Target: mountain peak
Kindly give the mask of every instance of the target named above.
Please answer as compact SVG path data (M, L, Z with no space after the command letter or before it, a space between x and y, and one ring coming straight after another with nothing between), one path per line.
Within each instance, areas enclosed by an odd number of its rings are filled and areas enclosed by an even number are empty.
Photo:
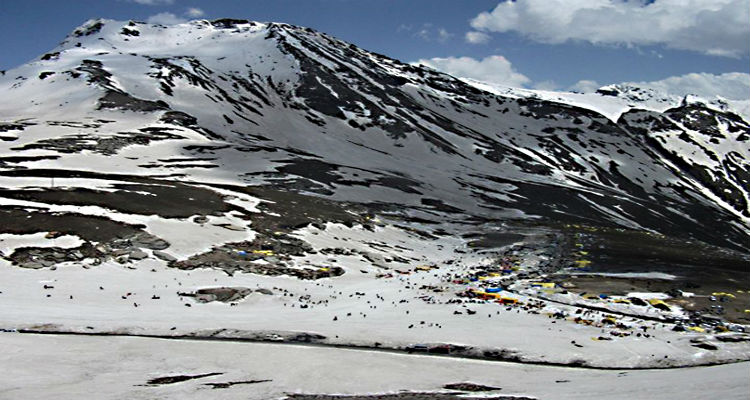
M699 239L722 246L744 249L750 226L746 172L748 123L709 110L706 116L671 101L658 110L640 106L653 92L615 86L607 93L580 95L483 86L422 67L405 64L307 28L283 24L224 19L212 21L198 20L167 27L130 21L92 20L73 31L58 49L1 77L0 88L13 95L0 100L1 120L30 121L50 129L27 127L11 140L13 152L47 151L73 158L94 153L121 160L133 148L156 157L149 162L122 162L143 173L174 173L172 168L158 161L161 143L172 143L183 157L199 157L194 149L211 144L228 150L203 150L227 162L217 162L214 171L233 183L275 185L350 201L370 201L396 205L415 213L453 212L481 219L541 218L550 223L594 221L598 224L656 231ZM719 221L735 221L726 232L708 232L699 227ZM184 176L208 176L209 171L186 169ZM74 134L56 124L61 121L78 127ZM252 162L244 162L247 153L255 154Z

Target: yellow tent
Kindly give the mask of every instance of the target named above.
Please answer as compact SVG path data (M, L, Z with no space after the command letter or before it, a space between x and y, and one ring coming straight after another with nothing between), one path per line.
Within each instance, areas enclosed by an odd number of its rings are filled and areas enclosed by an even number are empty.
M501 297L503 296L499 297L499 302L505 304L517 304L519 299L507 297Z
M650 299L649 298L648 303L657 308L664 309L662 310L670 311L671 309L669 305L665 302L663 300L657 299Z
M481 290L475 289L471 288L473 289L469 289L472 293L479 297L481 297L487 299L491 298L495 299L499 299L503 296L499 293L489 293Z

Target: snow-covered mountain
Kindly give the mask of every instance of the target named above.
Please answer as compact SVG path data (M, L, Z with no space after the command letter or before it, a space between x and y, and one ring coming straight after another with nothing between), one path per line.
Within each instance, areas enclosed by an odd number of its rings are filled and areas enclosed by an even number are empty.
M197 21L171 26L94 19L75 30L58 47L34 61L0 75L0 341L29 333L140 336L296 343L559 365L614 368L691 366L750 360L747 301L750 219L748 197L750 124L729 109L691 97L679 102L624 99L619 93L559 94L487 87L366 51L316 31L283 24L231 20ZM143 386L163 373L204 376L210 360L201 356L188 367L179 356L144 379L145 367L120 382L126 391L153 398L156 388ZM45 393L70 392L22 369L5 379L21 389L26 379ZM173 387L205 398L205 385ZM91 362L76 355L71 371L86 371ZM299 385L278 378L278 391L299 390ZM530 392L503 386L503 395L528 396ZM731 377L730 389L744 390L744 380ZM597 378L595 387L611 388L610 379ZM269 398L267 386L257 386L258 398ZM329 390L347 392L336 380ZM263 376L238 370L236 376ZM303 361L312 356L296 347Z
M529 97L567 104L589 109L604 115L614 122L624 113L633 109L641 109L660 112L689 103L698 103L715 111L733 113L739 115L746 121L750 119L750 100L727 99L717 95L706 97L691 93L680 95L664 91L660 88L652 87L647 83L638 84L634 83L626 83L607 85L590 92L573 92L518 88L464 78L465 82L480 89L500 96L525 98Z
M367 203L418 221L452 220L460 223L507 222L553 226L570 223L645 230L679 238L689 238L745 252L750 251L750 123L728 109L694 99L659 109L650 96L647 104L617 88L597 94L627 101L596 102L586 95L546 96L518 90L500 91L369 52L314 30L283 24L224 19L167 26L105 20L90 21L73 31L58 47L34 61L0 75L0 173L20 175L19 171L68 170L150 176L188 182L208 182L281 188L353 203Z

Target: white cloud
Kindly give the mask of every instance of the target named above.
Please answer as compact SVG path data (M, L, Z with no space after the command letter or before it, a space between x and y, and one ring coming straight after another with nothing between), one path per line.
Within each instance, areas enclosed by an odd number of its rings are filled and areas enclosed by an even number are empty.
M519 87L529 83L530 79L522 74L515 71L509 61L503 57L498 55L492 55L480 60L469 57L453 57L441 58L421 59L414 64L422 64L449 74L458 77L468 78L491 83L495 83L515 87Z
M450 33L446 30L442 28L439 28L437 32L438 41L442 43L454 36L454 35Z
M554 81L550 80L544 80L546 81L537 82L533 84L533 88L538 90L549 91L554 91L558 89L560 87Z
M199 8L195 7L189 7L185 13L188 17L197 18L202 16L205 14L203 10Z
M156 6L159 5L170 5L174 3L174 0L129 0L132 2L144 5Z
M486 33L475 31L470 31L465 34L465 38L466 42L473 44L482 44L486 43L490 40L490 36Z
M411 36L416 37L429 42L435 40L443 44L456 35L451 33L442 27L434 27L432 23L425 23L415 29L412 25L405 25L403 24L398 27L397 32L413 32Z
M725 56L739 56L748 54L750 49L750 7L747 0L515 0L502 0L491 12L482 12L471 21L471 26L477 30L493 32L505 32L514 31L539 42L555 44L571 40L586 41L597 44L653 45L664 45L671 48L696 51L707 54Z
M594 80L581 80L567 89L570 91L585 93L590 93L595 91L599 88L603 86Z
M397 28L396 32L408 32L413 30L413 25L402 24Z
M148 17L147 22L153 24L172 25L187 22L185 19L178 16L172 13L168 12L163 12Z

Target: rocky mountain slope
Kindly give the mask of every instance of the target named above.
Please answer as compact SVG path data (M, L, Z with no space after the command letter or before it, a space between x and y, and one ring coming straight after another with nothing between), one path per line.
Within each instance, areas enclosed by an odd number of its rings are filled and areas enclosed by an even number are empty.
M2 157L4 171L39 168L109 170L138 175L170 175L175 179L224 181L309 192L336 200L377 203L417 218L442 219L446 215L461 221L516 220L547 224L576 223L647 230L747 252L750 235L749 185L750 125L738 115L691 101L662 112L630 109L613 121L590 109L536 98L490 94L445 74L398 62L309 29L274 23L266 24L237 20L196 21L171 27L96 19L78 28L51 52L0 77ZM138 157L124 157L124 150L136 148Z

